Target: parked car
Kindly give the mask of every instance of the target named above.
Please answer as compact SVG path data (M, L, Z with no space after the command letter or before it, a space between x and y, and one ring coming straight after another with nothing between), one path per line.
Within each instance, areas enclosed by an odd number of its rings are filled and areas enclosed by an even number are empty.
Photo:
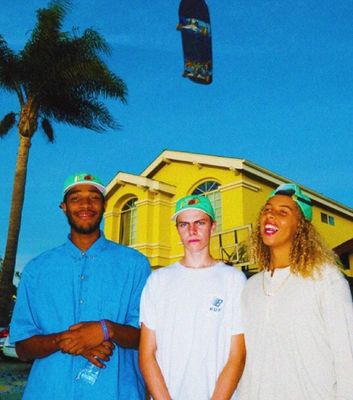
M9 328L7 327L0 327L0 350L1 352L6 339L9 335Z
M18 358L18 356L16 352L15 345L11 344L10 343L10 336L8 335L5 340L2 350L4 356L14 358Z

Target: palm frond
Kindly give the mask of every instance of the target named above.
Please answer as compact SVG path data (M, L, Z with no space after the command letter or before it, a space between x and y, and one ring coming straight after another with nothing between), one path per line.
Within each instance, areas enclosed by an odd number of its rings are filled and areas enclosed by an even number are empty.
M105 54L110 55L111 54L111 50L109 45L102 35L92 29L86 29L83 33L81 37L74 36L74 41L73 39L72 44L80 48L82 52L86 53L91 58L97 56L97 52L101 52Z
M41 123L42 128L49 141L49 142L53 143L54 141L54 131L50 122L47 118L42 118Z
M16 114L13 112L9 112L0 122L0 137L4 137L15 124L16 122Z
M63 20L71 2L64 0L50 2L49 8L37 10L37 22L27 43L18 56L17 77L18 86L22 91L24 100L31 98L38 106L39 115L45 118L80 126L97 131L101 131L107 128L114 128L118 127L108 109L101 103L100 98L106 99L111 98L126 104L127 88L123 80L110 70L101 57L104 54L110 54L109 45L101 35L92 29L86 29L80 36L77 29L70 33L62 31ZM8 46L4 46L5 51Z
M67 33L61 31L64 17L70 3L67 1L53 1L48 8L37 10L37 22L33 30L30 38L21 53L21 56L24 68L23 82L28 86L27 90L32 91L36 85L32 89L33 83L40 82L46 75L47 67L55 63L58 57L57 52L57 48L62 41L66 41L69 37Z
M0 87L8 91L14 91L18 82L18 66L19 60L17 55L8 47L7 43L4 38L0 34Z
M59 104L52 103L48 109L41 108L41 114L52 120L69 124L69 125L83 127L90 129L97 132L102 132L109 128L110 129L119 129L120 127L113 119L105 105L97 100L92 98L88 100L80 98L74 98L71 96L65 99L63 104L60 100Z

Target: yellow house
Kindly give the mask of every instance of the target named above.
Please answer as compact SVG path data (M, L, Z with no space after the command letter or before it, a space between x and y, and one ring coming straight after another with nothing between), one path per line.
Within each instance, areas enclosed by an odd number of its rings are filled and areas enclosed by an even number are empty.
M171 217L174 211L176 200L188 194L203 194L209 197L215 209L217 222L217 229L211 240L211 249L214 257L233 264L245 270L257 269L247 252L248 240L260 209L270 192L281 183L292 181L246 160L234 158L165 150L139 175L119 172L107 186L107 205L105 215L105 234L108 239L136 248L148 257L153 268L163 267L176 261L182 257L182 247ZM348 207L300 185L303 191L313 199L313 223L331 247L335 248L353 238L353 209ZM348 276L353 276L353 261L351 256L342 268Z

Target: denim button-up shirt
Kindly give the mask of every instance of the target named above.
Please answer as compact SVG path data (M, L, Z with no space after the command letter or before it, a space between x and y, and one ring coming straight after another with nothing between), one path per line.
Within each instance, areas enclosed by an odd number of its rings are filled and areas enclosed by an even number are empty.
M11 342L17 342L38 335L45 335L66 330L73 324L84 321L95 321L107 319L117 323L139 327L139 307L140 295L150 271L148 260L140 253L132 249L107 240L102 235L85 253L78 249L69 239L64 245L48 251L31 261L25 268L22 275L11 325ZM137 351L116 346L113 354L105 369L101 370L96 383L92 386L81 380L76 380L77 374L88 361L81 356L74 356L58 352L34 361L23 399L30 400L69 400L73 399L88 400L102 399L123 400L144 399L144 384L137 365Z

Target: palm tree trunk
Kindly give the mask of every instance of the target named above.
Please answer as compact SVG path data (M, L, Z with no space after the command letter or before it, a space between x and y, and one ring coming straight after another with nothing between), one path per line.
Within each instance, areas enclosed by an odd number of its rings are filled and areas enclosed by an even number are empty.
M17 157L15 174L13 188L11 207L8 233L3 267L0 279L0 326L5 326L9 324L12 301L12 297L15 292L15 288L12 282L16 263L16 256L21 223L22 212L24 201L25 186L27 173L27 168L30 145L31 145L31 136L27 137L20 134L19 137L19 145Z

